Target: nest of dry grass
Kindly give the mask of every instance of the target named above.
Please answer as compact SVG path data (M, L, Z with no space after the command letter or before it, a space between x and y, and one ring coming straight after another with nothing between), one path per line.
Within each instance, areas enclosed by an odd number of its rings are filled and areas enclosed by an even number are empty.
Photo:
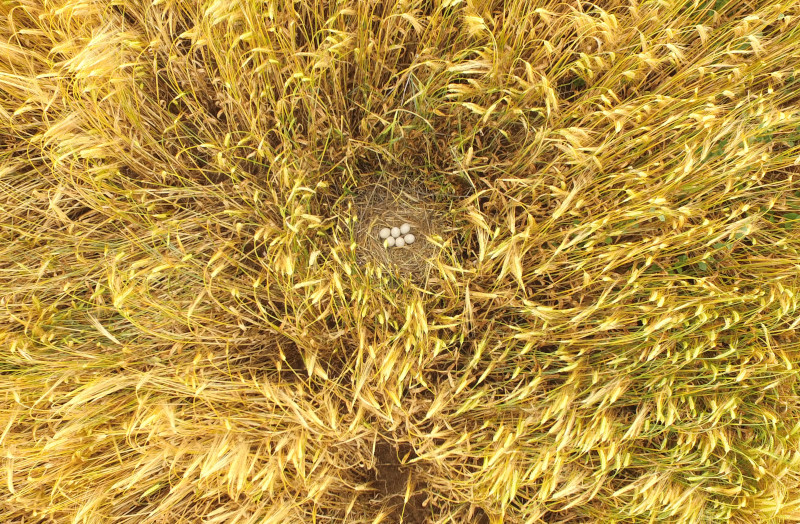
M359 192L351 198L352 208L357 218L355 222L354 234L356 241L356 255L359 265L363 267L370 265L380 267L401 277L410 277L415 281L423 285L430 275L434 261L444 238L453 231L452 223L448 224L448 204L436 201L426 193L408 188L403 189L399 183L390 185L375 185L359 188ZM399 226L404 223L410 224L417 241L412 245L401 248L385 248L378 234L381 228Z

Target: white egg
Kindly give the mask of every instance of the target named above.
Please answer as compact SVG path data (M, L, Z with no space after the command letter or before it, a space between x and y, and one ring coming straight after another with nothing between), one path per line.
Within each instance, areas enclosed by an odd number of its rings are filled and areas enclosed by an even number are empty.
M409 233L410 234L406 234L403 238L406 245L408 245L413 244L415 240L415 236L414 235Z
M394 247L396 242L396 239L392 237L389 237L385 240L384 245L387 247Z
M395 240L395 246L398 247L403 247L405 246L405 242L403 237L400 237Z
M385 239L389 237L391 233L391 230L388 228L382 228L379 233L379 235L381 239Z
M411 229L411 228L410 224L406 223L405 223L400 226L400 233L403 235L405 235L409 233Z
M393 227L391 230L391 236L395 238L399 237L401 233L400 234L400 229L397 227Z

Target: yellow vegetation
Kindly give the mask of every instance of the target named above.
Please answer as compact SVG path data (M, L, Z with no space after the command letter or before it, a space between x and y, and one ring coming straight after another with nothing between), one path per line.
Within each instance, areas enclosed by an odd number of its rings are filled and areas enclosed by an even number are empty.
M169 0L5 0L0 3L0 453L0 523L370 523L791 522L800 520L800 312L800 2L701 0L506 0L218 0L188 3ZM413 247L371 257L365 227L386 211L366 191L399 187L414 197L392 212L413 218L416 204L426 221Z

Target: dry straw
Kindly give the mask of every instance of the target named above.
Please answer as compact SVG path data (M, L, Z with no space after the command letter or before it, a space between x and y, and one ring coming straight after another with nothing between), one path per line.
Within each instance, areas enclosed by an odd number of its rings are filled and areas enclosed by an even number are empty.
M796 0L523 0L161 1L7 0L0 3L0 523L396 524L775 523L800 522L800 87L800 2ZM418 240L410 247L386 250L376 239L379 226L411 222Z

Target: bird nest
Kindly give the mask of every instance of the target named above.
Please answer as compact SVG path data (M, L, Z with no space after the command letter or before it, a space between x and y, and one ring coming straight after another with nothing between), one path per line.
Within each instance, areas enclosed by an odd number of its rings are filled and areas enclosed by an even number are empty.
M400 276L409 277L416 281L423 281L427 279L431 267L430 262L437 254L439 247L434 239L440 236L443 231L444 206L434 201L424 193L381 185L375 185L361 191L353 197L352 204L357 218L353 231L357 247L356 257L360 266L365 267L371 264L396 273ZM385 247L379 236L379 231L385 227L398 227L407 222L416 240L413 244L402 247Z

